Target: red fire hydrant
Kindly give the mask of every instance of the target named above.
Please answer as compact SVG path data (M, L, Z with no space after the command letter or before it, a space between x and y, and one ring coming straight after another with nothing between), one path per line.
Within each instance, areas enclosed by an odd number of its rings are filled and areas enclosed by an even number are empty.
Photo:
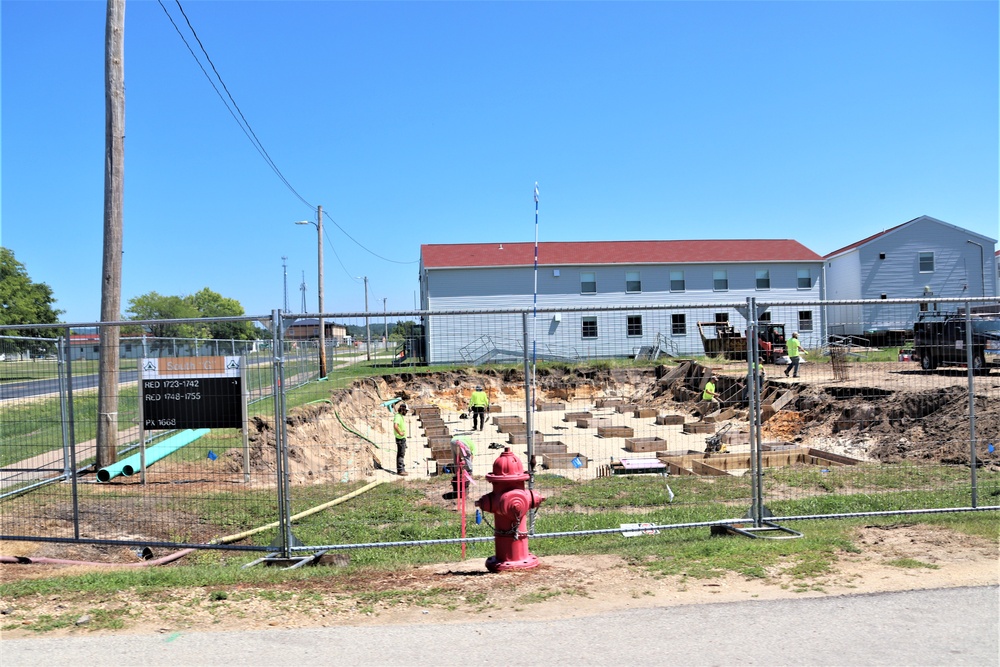
M495 514L495 555L486 560L487 570L494 572L516 569L530 569L539 565L539 559L528 551L527 515L530 510L539 507L545 498L535 492L524 488L524 482L529 479L518 456L507 446L494 463L492 474L486 474L486 480L493 484L493 491L476 500L475 505L484 511Z

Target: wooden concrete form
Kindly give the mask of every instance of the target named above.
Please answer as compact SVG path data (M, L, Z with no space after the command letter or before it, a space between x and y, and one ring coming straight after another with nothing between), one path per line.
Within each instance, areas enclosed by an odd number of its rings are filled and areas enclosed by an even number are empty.
M589 459L581 453L549 453L542 456L542 464L547 469L588 468ZM574 458L579 458L582 465L578 466L574 466L572 462Z
M440 416L441 410L439 406L430 404L419 404L410 406L412 411L418 418L423 419L426 417Z
M548 401L536 400L536 411L560 411L565 410L565 404L557 401Z
M591 412L585 411L580 412L567 412L563 417L563 422L575 422L580 419L584 419L591 418L594 416Z
M567 445L560 441L549 441L547 442L538 442L534 443L533 450L535 454L550 454L567 453Z
M655 424L660 425L681 425L685 423L685 418L683 415L675 414L662 414L656 416Z
M507 434L526 433L528 425L522 422L520 423L506 423L498 426L498 430L500 433Z
M623 414L632 413L639 408L637 405L632 403L624 403L614 406L617 413Z
M427 438L427 446L433 449L437 447L448 447L450 451L452 437L450 435L448 436L432 436Z
M689 422L682 425L682 432L689 434L714 434L716 431L716 426L714 423L704 422Z
M494 404L492 404L487 407L487 413L498 413L502 411L502 409L500 405Z
M440 436L447 436L451 434L448 426L442 425L441 426L425 427L423 428L425 436L429 437Z
M421 419L419 420L421 425L423 428L434 427L441 427L446 426L446 422L442 418L438 417L430 417L432 418Z
M598 428L611 425L612 419L608 417L588 417L590 418L579 419L575 422L578 428Z
M751 468L751 453L730 453L708 454L694 452L678 456L671 453L658 453L657 458L667 464L671 474L692 475L728 475L730 470L746 470ZM812 465L835 466L856 465L861 462L852 458L808 447L794 447L787 449L765 451L762 446L761 457L762 464L765 468L782 467L797 465Z
M653 452L662 451L666 446L666 440L655 436L651 437L627 438L625 442L625 450L629 452Z
M517 423L524 423L523 417L516 415L499 415L492 418L492 423L497 426L504 424Z
M633 411L633 417L638 418L655 418L657 415L657 410L654 408L639 408Z
M435 461L449 463L454 461L454 456L449 445L449 448L432 448L431 452L431 456Z
M624 437L629 438L634 435L634 431L632 427L619 425L617 426L602 426L598 427L598 436L605 438Z
M686 377L691 366L691 361L683 361L677 366L671 369L658 379L657 383L663 386L668 385L674 381Z
M595 407L599 408L603 408L614 407L624 403L624 399L620 397L607 397L603 398L599 398L595 400Z
M508 434L508 444L527 444L527 430L520 432L512 432ZM544 440L544 436L541 432L535 431L534 443L539 443Z
M726 408L719 411L704 416L703 421L711 423L719 423L735 417L736 411L732 408Z

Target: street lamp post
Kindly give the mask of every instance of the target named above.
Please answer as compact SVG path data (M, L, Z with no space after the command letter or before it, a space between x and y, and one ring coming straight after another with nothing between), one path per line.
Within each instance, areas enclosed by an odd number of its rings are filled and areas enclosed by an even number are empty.
M384 346L386 351L388 351L388 340L387 317L387 297L383 297L383 308L384 330Z
M311 224L317 228L318 236L318 301L319 313L318 317L319 333L319 377L324 379L327 375L325 340L325 325L323 317L324 308L323 267L323 221L322 206L317 206L317 223L305 220L294 223L300 225Z
M368 277L364 276L365 298L365 310L366 332L366 357L369 362L372 360L371 349L371 340L370 321L368 313L369 309L368 292Z

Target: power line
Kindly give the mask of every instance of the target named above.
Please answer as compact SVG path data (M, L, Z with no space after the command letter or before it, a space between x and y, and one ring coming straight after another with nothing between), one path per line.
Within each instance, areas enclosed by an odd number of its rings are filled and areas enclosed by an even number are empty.
M232 96L192 25L179 1L175 1L191 32L233 106L239 114L238 118L203 65L161 0L157 1L196 62L229 112L258 152L272 170L290 191L301 201L315 211L316 207L303 198L284 176L265 149Z
M225 92L225 97L215 82L164 5L162 0L157 1L203 73L233 118L261 156L286 187L302 202L312 210L315 215L317 207L308 202L291 184L282 173L268 153L254 131L226 85L183 8L179 0L174 0L177 6L205 58ZM420 259L407 261L396 260L380 255L363 244L353 237L333 218L327 219L349 239L366 252L377 258L390 263L405 265L418 263ZM324 235L345 273L353 278L352 274L345 267L337 254L334 246L324 230Z

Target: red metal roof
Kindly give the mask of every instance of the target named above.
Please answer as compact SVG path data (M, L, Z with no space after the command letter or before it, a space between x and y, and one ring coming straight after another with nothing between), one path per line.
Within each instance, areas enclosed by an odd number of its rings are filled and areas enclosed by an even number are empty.
M726 262L822 261L821 257L798 242L786 239L754 239L750 240L690 240L559 242L539 242L538 247L538 261L540 265L663 264ZM424 268L431 269L473 267L529 266L534 264L534 243L453 244L425 244L420 247Z

